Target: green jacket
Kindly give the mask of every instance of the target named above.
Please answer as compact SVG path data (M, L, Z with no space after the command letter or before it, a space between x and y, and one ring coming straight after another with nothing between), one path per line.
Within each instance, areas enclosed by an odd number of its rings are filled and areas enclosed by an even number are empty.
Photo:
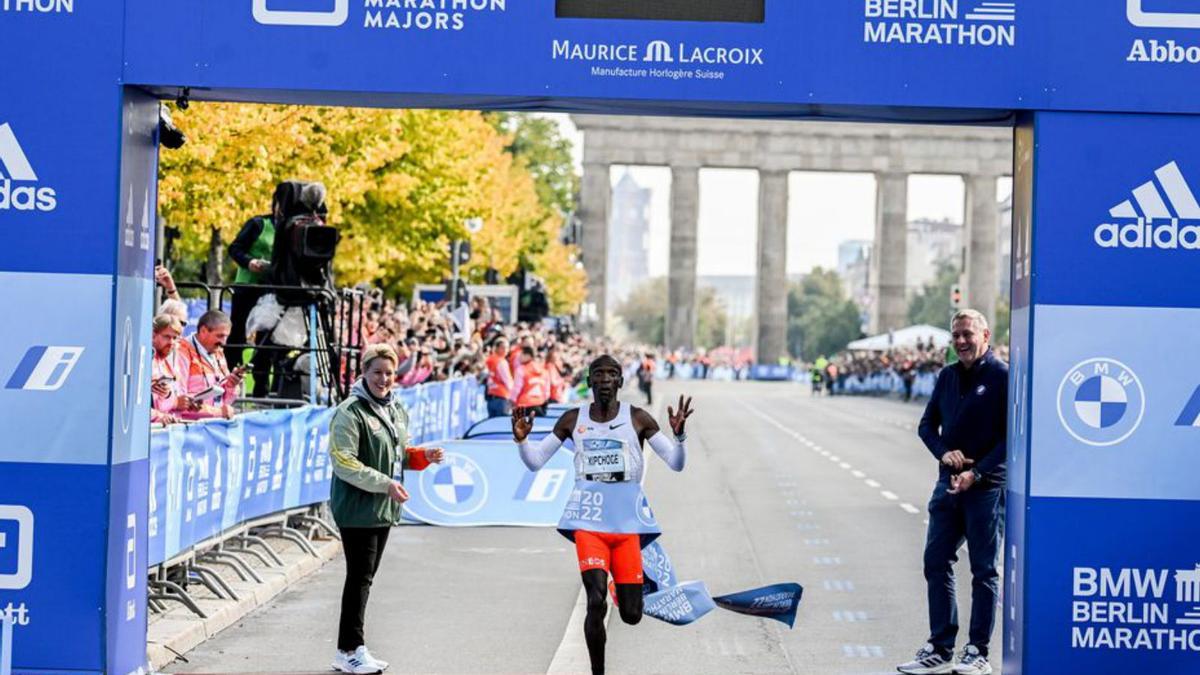
M397 468L402 468L407 459L405 451L408 443L408 414L397 398L387 407L367 403L357 396L352 395L339 405L330 424L330 449L333 472L330 500L333 517L339 527L389 527L399 522L402 511L401 505L391 500L387 494ZM384 421L389 417L392 429Z

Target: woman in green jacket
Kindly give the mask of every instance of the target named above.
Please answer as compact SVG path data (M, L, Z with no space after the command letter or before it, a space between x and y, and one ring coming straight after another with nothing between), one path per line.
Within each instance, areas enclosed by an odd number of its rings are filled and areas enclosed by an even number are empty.
M352 388L352 395L339 405L330 424L330 448L333 470L330 503L334 519L340 530L346 562L346 578L342 597L337 650L333 666L335 670L356 675L379 673L388 667L388 663L372 656L365 645L363 629L365 610L373 578L379 566L391 527L399 522L403 504L409 496L402 483L403 469L422 470L432 463L440 463L444 457L443 450L408 447L408 415L393 391L398 356L389 344L374 344L363 353L363 376Z

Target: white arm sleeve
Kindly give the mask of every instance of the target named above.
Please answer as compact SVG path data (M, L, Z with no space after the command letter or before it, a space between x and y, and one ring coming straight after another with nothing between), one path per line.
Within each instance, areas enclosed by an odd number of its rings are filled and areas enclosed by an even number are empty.
M686 461L686 449L683 442L669 439L661 430L649 439L650 446L661 459L674 471L678 472L684 468Z
M554 433L550 433L543 438L536 447L532 446L527 439L518 443L521 459L530 471L538 471L563 444Z

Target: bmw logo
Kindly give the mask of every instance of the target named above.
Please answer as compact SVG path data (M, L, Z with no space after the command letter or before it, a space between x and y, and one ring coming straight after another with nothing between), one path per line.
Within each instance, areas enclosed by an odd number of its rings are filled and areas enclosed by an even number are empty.
M463 455L447 452L443 463L420 473L419 488L423 499L430 508L444 515L451 516L463 516L471 514L481 509L487 500L488 486L486 475L475 461Z
M638 520L648 527L653 527L657 526L657 522L653 512L644 493L639 492L635 512Z
M1057 402L1059 419L1070 435L1081 442L1094 446L1111 446L1126 440L1139 426L1145 411L1145 394L1138 376L1124 364L1113 359L1100 357L1084 361L1071 368L1064 377L1058 389Z

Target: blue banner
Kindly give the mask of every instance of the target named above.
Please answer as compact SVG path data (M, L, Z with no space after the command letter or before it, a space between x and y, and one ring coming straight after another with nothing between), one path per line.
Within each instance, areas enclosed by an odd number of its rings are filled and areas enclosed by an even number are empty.
M510 417L504 416L485 419L471 426L462 437L466 439L479 440L512 440L512 423ZM551 417L534 417L533 422L533 427L529 435L530 441L537 441L553 431L554 427L558 420L558 415Z
M407 471L404 481L411 498L405 505L405 516L411 520L442 526L552 526L557 524L571 494L574 483L573 454L561 449L538 472L530 472L520 459L516 445L511 441L462 440L433 443L447 452L445 461L420 472Z
M298 409L249 413L230 420L210 420L188 425L177 425L155 431L150 438L150 460L147 475L149 512L147 525L149 565L158 564L238 524L279 511L319 503L328 499L332 468L329 457L329 425L334 408L306 407ZM410 422L419 424L425 437L441 437L467 425L479 408L471 404L480 388L472 380L458 380L427 385L401 391L402 396L424 402L419 412L410 408ZM525 491L537 495L545 486L530 486ZM421 415L433 413L441 417L430 422ZM508 456L523 471L514 451Z

